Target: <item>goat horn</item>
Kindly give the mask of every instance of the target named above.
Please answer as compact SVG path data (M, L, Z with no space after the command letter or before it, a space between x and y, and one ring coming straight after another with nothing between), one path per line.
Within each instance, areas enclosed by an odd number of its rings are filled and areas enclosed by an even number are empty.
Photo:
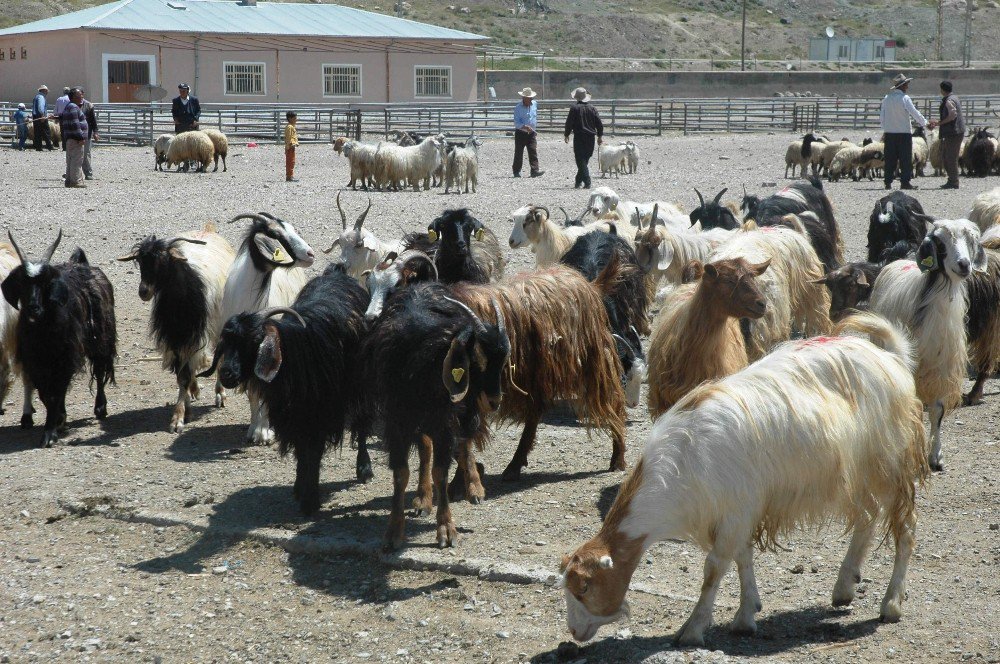
M168 246L169 247L181 242L186 242L199 245L205 245L208 243L206 241L182 237L178 237L169 241Z
M569 216L567 212L565 211L564 207L560 206L560 210L564 215L565 216L565 220L564 224L571 221Z
M340 200L340 196L341 192L339 190L336 197L336 202L337 206L342 222L342 230L346 230L347 226L346 216L341 206Z
M267 218L257 213L243 213L229 220L227 223L233 223L239 220L244 219L248 219L256 221L267 221Z
M702 195L696 187L694 190L698 196L700 201L700 206L703 207L705 203Z
M27 258L14 239L11 231L8 229L8 236L12 245L16 252L23 266L27 266L29 262Z
M537 210L543 210L546 212L546 216L548 219L551 215L550 212L548 208L544 206L535 206L536 211Z
M474 326L476 330L477 334L484 334L487 332L485 325L476 313L467 305L450 297L444 296L443 299L453 303L463 309L472 317Z
M361 231L362 227L367 215L371 209L372 203L371 199L369 197L368 201L368 205L364 212L359 216L354 225L354 231Z
M714 203L717 204L720 202L722 196L728 191L728 187L726 187L718 193L714 200Z
M411 255L406 258L404 264L409 264L412 260L416 259L427 262L433 273L433 281L439 281L439 274L436 265L429 255L424 252L416 250L410 250L412 251ZM391 255L394 252L390 252Z
M589 205L587 206L586 206L581 214L575 221L582 222L583 218L588 215L591 211Z
M496 316L498 330L505 338L507 333L504 315L503 314L498 302L495 298L491 298L491 302Z
M746 188L745 183L742 185L744 193L744 198L746 198L748 194Z
M637 354L635 349L631 343L626 339L622 336L614 332L612 335L613 338L618 340L624 344L633 354Z
M42 263L49 263L53 255L61 240L62 236L62 232L61 227L57 236L57 237L47 250L42 259Z
M306 327L306 323L302 316L296 311L288 307L279 306L266 309L259 312L263 319L268 319L280 313L290 315L296 318L303 327Z

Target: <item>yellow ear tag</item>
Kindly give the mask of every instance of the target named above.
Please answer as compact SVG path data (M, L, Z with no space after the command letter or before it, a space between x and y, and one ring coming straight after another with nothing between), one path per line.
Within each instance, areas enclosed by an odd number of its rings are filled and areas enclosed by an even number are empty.
M280 247L275 247L272 257L272 260L276 262L284 262L285 258L283 253Z
M933 267L936 258L932 255L926 257L920 261L921 265L929 267Z
M428 232L428 236L430 241L432 242L436 242L438 238L438 236L437 232L429 228Z
M465 369L461 368L455 368L451 370L452 377L455 383L460 383L465 373Z
M482 241L484 237L485 233L483 228L480 228L475 231L475 236L477 240Z

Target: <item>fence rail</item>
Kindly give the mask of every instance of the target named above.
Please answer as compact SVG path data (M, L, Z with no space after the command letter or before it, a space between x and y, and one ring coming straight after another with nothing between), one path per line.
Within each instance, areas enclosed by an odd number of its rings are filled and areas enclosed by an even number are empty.
M600 111L607 135L661 135L664 131L689 133L786 131L796 133L812 130L878 130L880 99L798 98L761 98L644 100L616 100L592 102ZM514 100L484 103L311 105L296 104L300 142L330 142L337 136L384 138L393 130L444 133L454 136L502 136L511 132ZM207 104L202 104L201 126L221 128L234 143L249 142L281 142L287 106L272 104ZM102 141L119 144L150 145L157 135L174 131L169 104L100 104L96 110ZM968 126L1000 125L1000 95L962 96L963 110ZM570 101L539 101L537 130L542 133L562 132ZM13 105L0 101L0 143L14 140ZM936 118L940 97L914 97L915 106L928 118Z

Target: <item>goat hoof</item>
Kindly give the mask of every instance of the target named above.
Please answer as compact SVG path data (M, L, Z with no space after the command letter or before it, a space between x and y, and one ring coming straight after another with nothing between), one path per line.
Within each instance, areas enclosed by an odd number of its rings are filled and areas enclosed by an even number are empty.
M179 434L183 432L185 428L184 423L180 422L172 422L168 430L169 433L175 433Z
M23 414L20 421L20 427L23 429L30 429L33 425L33 417L29 414Z
M613 458L611 462L609 470L610 472L617 471L622 471L626 470L627 466L624 458L620 458L616 459Z
M385 534L383 539L382 548L383 553L392 553L399 550L405 540L405 538L402 532L395 533L390 531Z
M356 470L356 475L358 483L366 483L374 479L374 474L370 463L358 464Z
M107 416L107 410L106 406L101 406L99 407L95 407L94 413L96 418L99 420L104 420Z
M940 460L938 459L929 459L929 465L930 469L934 472L943 472L944 468Z
M58 442L58 433L54 430L47 430L43 435L41 443L41 448L51 448L54 444Z
M968 395L964 395L962 400L963 406L970 406L979 405L982 401L982 397L974 397L970 394Z
M225 407L225 396L218 394L216 394L215 401L215 405L217 408L221 408Z
M456 546L459 538L454 522L449 522L444 524L439 524L437 528L437 543L439 548L444 548Z
M520 480L521 476L521 466L515 466L511 465L506 468L502 474L501 479L506 482L512 481L516 481Z
M310 517L316 514L319 510L321 503L319 496L314 494L312 495L306 494L300 501L300 509L303 515L307 517Z

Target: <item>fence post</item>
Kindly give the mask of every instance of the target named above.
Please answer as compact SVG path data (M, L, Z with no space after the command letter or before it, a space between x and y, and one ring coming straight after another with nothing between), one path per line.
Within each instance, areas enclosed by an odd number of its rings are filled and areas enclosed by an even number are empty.
M684 135L688 135L688 126L687 122L688 110L688 105L685 101L683 104L683 131Z
M662 137L663 131L662 104L657 102L656 107L656 113L657 135Z
M154 110L150 109L149 114L149 131L148 136L149 140L149 144L151 147L154 143L154 126L155 120L154 116L155 112Z
M614 134L616 133L616 107L615 102L616 101L612 100L611 105L611 126L612 130L611 133Z

